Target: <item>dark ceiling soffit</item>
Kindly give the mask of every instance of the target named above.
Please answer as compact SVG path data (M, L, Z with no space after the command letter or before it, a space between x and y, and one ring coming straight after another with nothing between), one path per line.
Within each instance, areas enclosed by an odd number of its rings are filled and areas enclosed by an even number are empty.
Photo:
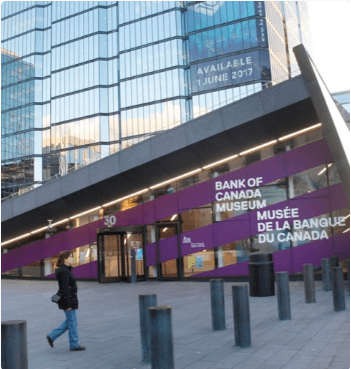
M2 222L2 239L6 240L24 233L29 232L46 224L47 219L59 220L100 205L163 181L221 159L262 143L265 139L270 140L317 123L319 123L311 100L309 98L288 106L279 110L215 135L144 164L102 181L69 195ZM252 132L260 132L252 136Z
M338 170L347 199L350 205L350 161L348 155L350 140L350 132L346 125L340 112L337 108L324 82L302 43L293 49L307 88L309 92L316 112L322 125L324 134L334 159L334 162Z

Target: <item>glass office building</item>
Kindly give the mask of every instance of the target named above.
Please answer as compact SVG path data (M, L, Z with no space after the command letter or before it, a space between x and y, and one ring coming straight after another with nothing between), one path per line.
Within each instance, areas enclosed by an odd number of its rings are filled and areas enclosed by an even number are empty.
M28 190L56 175L62 175L130 146L162 131L167 130L222 106L258 91L267 83L289 78L297 73L297 64L291 48L303 42L309 49L308 15L306 2L221 1L209 2L158 1L114 2L63 1L23 2L5 1L1 4L2 108L2 197Z
M336 92L331 94L332 98L338 103L350 114L350 91L342 91L340 92Z

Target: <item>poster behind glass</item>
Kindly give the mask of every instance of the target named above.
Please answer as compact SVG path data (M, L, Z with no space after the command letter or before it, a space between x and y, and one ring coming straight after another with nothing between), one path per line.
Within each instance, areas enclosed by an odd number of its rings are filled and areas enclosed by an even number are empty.
M195 93L225 87L233 86L255 81L271 81L271 74L268 51L262 50L253 51L226 57L192 65L190 69L191 77L191 83L192 93Z

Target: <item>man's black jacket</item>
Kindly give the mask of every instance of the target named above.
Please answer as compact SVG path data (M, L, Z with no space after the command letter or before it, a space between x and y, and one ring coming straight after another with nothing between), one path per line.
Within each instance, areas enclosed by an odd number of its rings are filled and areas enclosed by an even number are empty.
M55 274L58 281L59 288L58 292L62 294L62 296L58 303L59 309L63 309L65 310L69 308L78 309L77 286L76 281L71 271L73 268L65 265L61 265L60 267L55 270Z

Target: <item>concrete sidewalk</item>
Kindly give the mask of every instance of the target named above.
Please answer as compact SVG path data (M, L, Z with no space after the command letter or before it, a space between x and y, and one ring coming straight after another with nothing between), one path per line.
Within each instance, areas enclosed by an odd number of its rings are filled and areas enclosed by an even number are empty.
M334 312L333 307L332 291L322 291L322 282L315 282L316 292L316 303L305 304L303 282L290 282L290 290L292 313L292 321L278 321L277 297L250 297L251 331L251 348L240 348L235 345L231 286L234 282L225 282L226 331L212 332L211 317L210 289L209 282L142 282L134 286L126 283L100 284L93 282L78 282L78 294L80 306L78 312L78 328L81 345L86 346L87 350L82 352L69 352L67 332L55 342L52 349L44 337L64 320L64 313L49 299L57 290L57 281L38 281L2 280L2 321L11 320L27 320L29 369L113 369L151 368L151 365L142 365L141 358L138 294L156 293L158 306L167 305L172 306L172 319L175 369L304 369L346 369L350 367L350 299L349 292L345 290L346 311Z

